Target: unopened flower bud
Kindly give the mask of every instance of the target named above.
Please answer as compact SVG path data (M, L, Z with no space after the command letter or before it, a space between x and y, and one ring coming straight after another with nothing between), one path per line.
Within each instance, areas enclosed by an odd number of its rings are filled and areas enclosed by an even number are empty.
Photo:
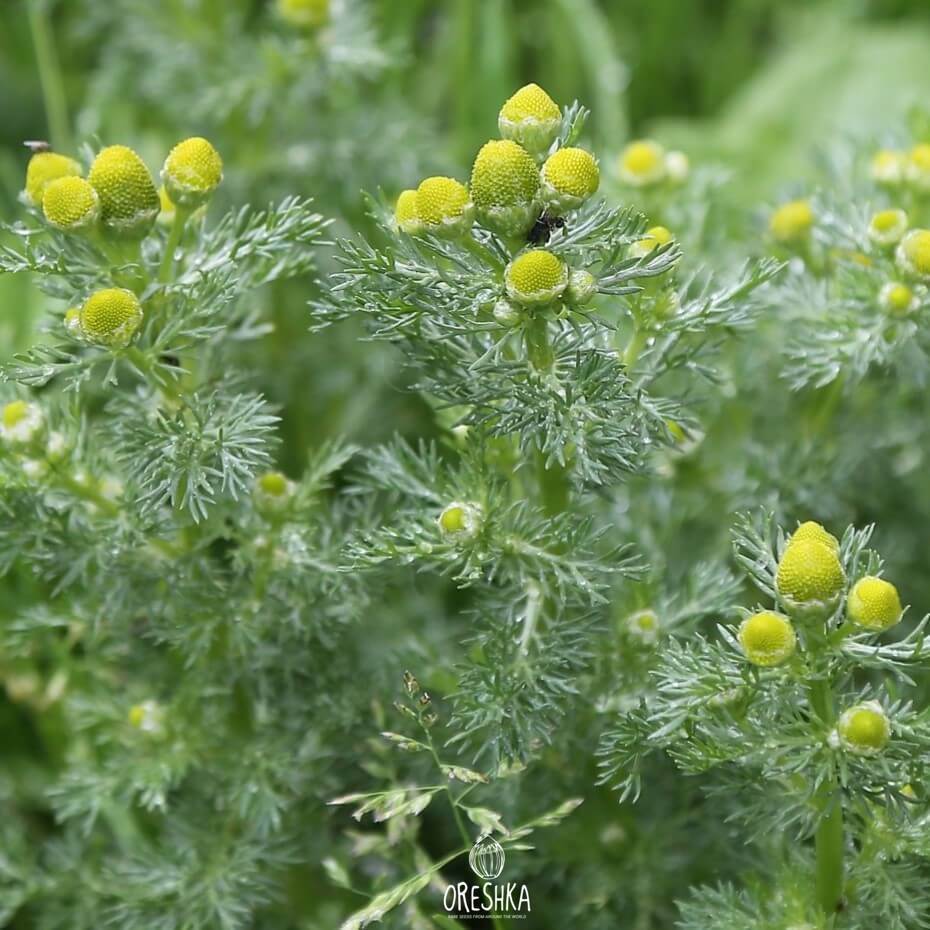
M324 25L328 22L330 15L330 0L278 0L277 7L279 14L284 21L299 29L313 29Z
M631 257L641 258L649 254L657 248L670 242L674 239L673 234L665 226L653 226L648 229L643 238L633 243L630 247L629 253Z
M146 700L131 707L127 715L129 724L135 729L152 736L160 736L164 734L165 711L161 704L154 700Z
M740 626L738 633L739 642L749 662L760 667L774 667L788 660L796 651L796 636L793 626L787 617L771 611L762 611L744 620Z
M679 184L683 183L687 178L690 172L690 163L686 154L677 150L668 152L665 159L665 169L667 177L672 183Z
M889 741L891 733L890 723L881 705L876 701L867 701L849 708L842 713L839 719L836 732L841 746L852 753L863 756L872 756L880 754Z
M814 215L809 201L801 199L784 203L774 211L771 217L769 226L771 234L776 241L783 243L797 243L807 238L813 225Z
M881 289L879 293L879 305L887 313L892 316L905 316L917 308L920 302L914 291L906 285L898 282L887 282Z
M223 165L220 155L209 141L201 137L191 137L175 145L166 158L161 174L162 181L171 203L189 209L194 209L206 203L223 179Z
M141 325L143 318L143 311L140 303L134 292L121 288L110 288L98 291L87 298L80 311L80 325L83 336L90 342L111 348L123 348L129 345Z
M895 255L896 262L901 270L914 277L924 281L930 281L930 230L924 229L914 229L907 233L898 245Z
M76 307L72 307L65 311L63 319L63 324L66 331L74 338L83 338L80 322L80 308Z
M565 293L566 299L571 303L578 306L588 303L597 293L597 280L594 275L583 269L570 271L568 286Z
M500 111L498 121L499 130L504 139L512 140L523 146L527 151L538 155L547 150L557 136L561 125L562 114L558 106L541 87L532 83L521 88L505 102Z
M439 236L450 238L457 238L467 233L473 223L474 209L467 187L454 179L446 177L432 177L421 182L416 192L416 215L425 230Z
M578 208L597 191L599 184L599 170L597 160L584 149L572 147L559 148L546 160L541 170L542 196L551 211L557 213Z
M508 265L505 274L505 286L510 299L522 305L540 305L550 303L560 297L567 287L569 279L567 266L558 256L544 249L534 249L521 254Z
M889 209L878 212L872 216L868 231L870 239L877 244L883 246L891 246L897 244L907 231L908 223L908 217L905 211L898 209Z
M812 541L821 543L838 554L840 547L839 541L820 524L814 521L806 521L798 526L789 539L789 545L805 541Z
M445 536L465 540L470 540L477 536L480 531L483 520L483 510L479 504L468 502L452 502L444 508L437 520L441 533Z
M72 158L52 152L38 152L31 157L27 167L24 195L27 200L35 207L41 207L46 188L53 181L64 177L79 176L83 173L80 164Z
M803 612L823 612L834 608L845 584L845 575L836 551L829 546L811 539L794 542L786 548L778 565L776 576L776 585L780 599L790 609Z
M39 436L44 427L44 416L40 407L36 404L20 399L7 403L0 411L0 439L12 444L29 444Z
M47 221L53 226L64 231L74 232L91 227L98 219L100 212L99 196L89 182L79 176L67 176L50 182L46 187L42 202L43 213Z
M279 512L285 508L293 497L294 485L283 473L276 471L269 471L257 477L254 486L254 497L256 505L262 510L269 512Z
M645 643L654 643L658 636L660 625L658 616L655 611L649 608L644 608L629 615L626 619L626 627L631 635Z
M101 207L101 218L103 225L113 233L131 238L142 238L149 232L160 210L160 200L150 173L141 158L130 148L120 144L103 148L95 159L88 175L88 180L97 192Z
M493 310L493 316L496 322L503 326L510 327L517 325L522 318L520 311L515 305L508 300L501 298L495 304Z
M492 140L484 145L477 154L471 174L471 194L480 220L485 226L506 236L521 236L532 227L540 212L539 196L540 180L539 172L530 154L515 142L508 140Z
M922 143L913 147L908 156L905 169L906 180L915 188L923 192L930 192L930 144Z
M626 184L636 187L644 187L656 185L665 179L667 167L665 149L658 143L649 139L634 141L627 145L620 156L618 166L621 179Z
M423 232L424 226L417 211L417 190L409 189L401 192L396 201L394 218L397 229L409 235L418 235Z
M889 186L897 185L903 180L906 164L906 157L900 152L894 150L884 149L877 152L873 157L870 164L870 172L872 177L877 183Z
M886 580L873 576L865 576L852 587L847 598L847 615L850 621L856 625L872 631L880 632L888 629L900 622L903 612L898 592L895 586Z

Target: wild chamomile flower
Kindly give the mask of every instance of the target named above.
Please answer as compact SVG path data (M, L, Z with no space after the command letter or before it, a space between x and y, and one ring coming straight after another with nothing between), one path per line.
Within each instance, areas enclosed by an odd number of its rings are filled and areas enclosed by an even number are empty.
M924 229L914 229L907 233L898 245L895 255L896 263L901 270L914 277L926 281L930 281L930 230Z
M472 224L474 216L474 208L467 188L457 180L446 177L430 177L421 182L416 192L416 214L424 229L438 236L453 238L461 236L468 232Z
M102 149L95 159L88 175L88 180L97 192L101 207L101 218L103 225L114 233L132 238L142 238L149 232L161 208L160 200L149 170L137 153L127 146L114 145Z
M687 155L683 152L676 150L667 152L665 159L665 169L667 177L672 183L679 184L683 183L687 178L690 172L690 162Z
M594 275L587 271L579 269L571 271L565 295L569 302L576 305L583 305L589 302L597 292L597 280Z
M166 158L161 174L161 178L168 196L175 205L189 209L193 209L205 203L223 180L223 164L220 155L209 141L201 137L191 137L175 145Z
M749 662L760 667L774 667L788 660L796 651L796 636L793 626L787 617L772 611L761 611L744 620L739 627L738 638L745 655Z
M656 185L665 179L667 169L665 148L651 139L633 141L625 147L620 156L618 165L620 177L626 184L637 187L644 187Z
M921 143L913 147L908 154L905 170L906 180L920 191L930 191L930 143Z
M471 193L479 218L483 225L506 236L519 236L526 233L538 217L540 210L539 202L540 176L533 158L525 148L510 140L491 140L479 150L474 162L471 177Z
M890 723L881 704L876 701L868 701L853 706L845 710L841 715L838 722L836 732L839 744L848 751L861 756L877 756L886 746L890 739L891 732Z
M799 199L782 204L773 213L770 219L769 226L770 232L775 240L781 243L797 243L807 238L811 230L814 220L814 214L809 201L805 199Z
M631 245L629 252L630 256L639 258L647 255L660 246L665 245L673 240L674 236L666 227L657 225L649 228L642 239L638 240Z
M80 311L80 326L84 338L93 343L111 348L123 348L129 345L141 325L143 318L143 310L137 297L132 291L121 288L108 288L96 292L87 298Z
M27 167L24 194L26 199L35 207L41 207L44 194L47 187L52 181L65 177L80 176L82 172L80 164L72 158L53 152L38 152L31 157Z
M417 210L417 190L409 189L401 192L396 201L394 219L397 229L404 233L411 235L418 235L423 231L424 225L420 219Z
M253 491L254 500L258 509L270 513L280 512L288 505L293 497L295 486L283 473L276 471L271 471L258 476L255 481Z
M277 5L278 12L282 19L291 25L300 28L317 28L326 24L330 17L330 0L278 0Z
M162 705L157 701L150 699L134 705L129 710L127 717L129 724L135 729L152 736L159 736L164 733L165 717L165 711Z
M597 159L583 148L565 147L559 149L546 160L541 170L542 195L548 207L556 213L577 208L598 190L599 182L599 171Z
M865 576L852 587L847 598L847 615L850 621L856 625L872 631L884 631L899 623L904 613L896 587L886 580L872 576Z
M786 548L778 565L776 576L776 586L780 599L789 609L801 612L820 612L832 609L836 604L845 584L845 574L837 553L833 548L813 539L803 539L793 542Z
M904 176L906 164L906 156L901 152L889 149L881 149L873 157L870 164L870 172L872 177L877 183L890 186L900 183Z
M878 299L880 307L891 316L905 316L917 308L920 302L919 298L909 286L899 282L887 282L880 290Z
M44 215L49 224L64 231L74 232L91 227L96 223L100 213L100 205L97 193L88 181L78 176L66 176L52 181L46 186L42 201L42 207Z
M19 399L8 403L0 409L0 439L11 444L29 444L39 436L44 426L44 416L40 407L32 403Z
M645 643L654 643L658 637L660 626L658 614L652 608L645 608L634 612L626 618L626 630L634 637Z
M868 233L871 240L880 246L889 246L896 245L906 233L908 225L908 217L906 212L900 209L886 209L878 212L872 216L869 226Z
M561 124L562 114L558 106L544 90L534 82L523 87L510 97L501 108L498 119L499 131L504 138L518 142L528 151L534 154L539 154L547 150L558 134Z
M838 553L840 548L839 540L820 524L814 521L805 521L799 525L789 538L788 546L804 541L813 541L818 542Z
M505 285L508 296L517 303L529 306L547 304L560 297L569 284L569 274L567 266L559 257L545 249L534 249L521 254L508 265L505 274Z
M479 503L467 502L460 502L456 501L449 504L444 508L437 519L440 532L445 536L456 539L467 540L473 539L480 531L483 520L483 510Z

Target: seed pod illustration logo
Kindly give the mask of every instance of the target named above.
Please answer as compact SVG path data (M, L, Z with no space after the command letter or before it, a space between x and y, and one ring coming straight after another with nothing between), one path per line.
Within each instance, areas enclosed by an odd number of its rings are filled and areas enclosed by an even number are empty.
M479 838L472 848L469 854L469 863L474 873L480 878L486 880L494 880L502 873L505 862L505 853L501 845L489 834Z

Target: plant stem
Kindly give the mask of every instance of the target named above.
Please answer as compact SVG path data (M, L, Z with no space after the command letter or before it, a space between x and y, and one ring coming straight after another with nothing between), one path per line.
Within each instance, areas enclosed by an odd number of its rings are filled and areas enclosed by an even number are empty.
M549 338L547 318L538 311L530 316L525 329L525 340L528 359L533 367L540 373L547 373L551 371L554 365L554 355Z
M58 151L70 151L71 145L65 91L48 15L47 0L27 0L27 9L30 28L42 90L46 119L53 148Z
M165 283L169 281L172 272L175 252L180 242L185 226L190 215L190 211L177 206L175 210L175 216L165 245L165 249L159 269L158 279L159 283Z
M828 917L836 914L842 904L844 879L844 831L842 802L835 772L831 770L830 777L821 784L815 795L815 802L821 815L821 819L815 834L815 853L816 857L815 888L817 901L821 909ZM835 718L832 691L828 679L812 681L809 687L810 703L814 711L828 727L833 725Z

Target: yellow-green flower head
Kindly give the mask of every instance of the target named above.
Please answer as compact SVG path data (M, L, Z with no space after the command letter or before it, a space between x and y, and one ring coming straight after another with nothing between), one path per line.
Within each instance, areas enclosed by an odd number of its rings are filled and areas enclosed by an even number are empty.
M788 660L796 651L796 637L794 629L787 617L771 611L762 611L744 620L740 626L738 633L738 639L748 661L755 665L763 667L774 667Z
M498 121L499 130L504 139L512 140L522 145L528 151L538 155L547 150L557 136L561 125L562 115L558 106L544 90L534 82L521 88L505 102L500 111Z
M663 226L654 226L646 230L645 237L633 243L630 247L630 256L640 258L649 254L655 249L672 241L674 237L670 230Z
M506 236L519 236L525 234L535 222L540 212L539 196L540 178L536 164L525 148L511 140L491 140L479 150L474 162L471 177L471 195L481 221L485 226Z
M908 229L908 217L905 211L898 209L888 209L875 213L871 219L868 231L870 239L879 245L890 246L898 243Z
M88 228L96 222L100 213L99 197L89 182L78 176L67 176L52 181L46 186L42 201L43 214L49 223L59 229L66 231L76 231Z
M645 608L634 612L626 618L626 628L634 637L646 643L654 643L658 637L660 626L658 614L652 608Z
M84 338L93 343L112 348L123 348L129 344L138 330L143 320L143 311L140 303L134 292L120 288L110 288L98 291L87 298L80 311L80 324Z
M881 149L873 157L870 164L870 172L873 179L880 184L892 186L900 183L903 179L907 160L905 155L898 151L887 149Z
M31 157L27 167L24 193L27 200L35 207L41 207L45 190L49 183L60 178L72 176L80 176L82 172L80 164L72 158L52 152L38 152Z
M135 151L123 145L114 145L102 149L95 159L87 178L98 194L101 206L101 219L105 227L115 233L132 238L143 238L150 230L160 210L160 200L149 170Z
M409 189L401 192L396 201L394 218L397 229L409 235L419 235L423 230L423 224L420 219L417 210L417 190Z
M574 270L570 272L566 296L567 300L574 305L583 305L589 302L597 292L597 279L589 272L585 270Z
M789 609L799 611L824 611L834 608L845 584L845 574L837 553L833 548L813 539L802 539L793 542L786 548L779 563L776 576L776 585L780 599Z
M668 152L665 159L665 169L667 177L672 183L679 184L683 183L687 178L690 172L690 163L686 154L680 151L674 150Z
M80 319L80 307L71 307L66 310L63 319L63 324L67 332L74 338L82 338L83 334L81 330Z
M469 540L475 538L480 531L483 520L483 510L479 503L467 502L460 502L456 501L447 505L442 511L437 519L438 526L443 536L459 540Z
M327 23L330 16L330 0L278 0L277 8L280 16L291 25L300 28L317 28Z
M38 405L19 399L8 403L0 409L0 439L13 444L29 444L40 435L44 426L44 416L41 409Z
M162 181L169 198L175 205L191 209L202 205L207 201L223 179L223 164L220 155L209 141L201 137L191 137L175 145L166 158L161 174Z
M880 754L890 740L891 730L889 721L881 705L876 701L868 701L850 707L841 714L837 727L839 742L845 749L857 755L872 756Z
M538 305L550 303L560 297L568 285L569 275L567 266L558 256L544 249L534 249L521 254L508 265L505 272L505 286L508 295L514 302L525 305Z
M626 184L637 187L644 187L656 185L665 179L667 170L665 149L657 142L647 139L632 141L625 147L620 156L618 166L621 180Z
M917 308L920 303L920 299L910 287L900 282L886 282L879 292L879 306L891 316L905 316Z
M769 229L774 239L783 243L795 243L805 239L809 235L815 217L809 201L801 199L784 203L774 211L770 219Z
M913 147L908 155L905 172L908 182L921 191L930 191L930 144L922 143Z
M924 281L930 281L930 230L922 229L914 229L907 233L899 244L895 254L896 263L901 270L914 277Z
M439 236L454 238L465 234L471 227L474 216L474 208L465 185L454 179L446 177L431 177L421 182L416 192L416 214L425 230Z
M574 147L559 148L546 160L541 170L542 194L548 206L555 212L559 212L579 207L598 190L600 174L597 161L592 154L583 149Z
M825 529L822 525L814 521L805 521L799 525L795 531L790 535L789 545L804 541L813 541L821 543L839 554L840 545L839 540Z
M256 477L254 488L254 500L259 509L269 512L278 512L287 506L294 494L294 484L282 473L278 471L270 471Z
M886 580L872 576L866 576L859 580L850 590L847 600L847 615L850 621L858 626L874 631L884 631L899 623L904 613L896 587Z
M127 715L128 723L135 729L152 736L160 736L164 734L165 718L165 709L160 703L154 700L146 700L131 707Z

